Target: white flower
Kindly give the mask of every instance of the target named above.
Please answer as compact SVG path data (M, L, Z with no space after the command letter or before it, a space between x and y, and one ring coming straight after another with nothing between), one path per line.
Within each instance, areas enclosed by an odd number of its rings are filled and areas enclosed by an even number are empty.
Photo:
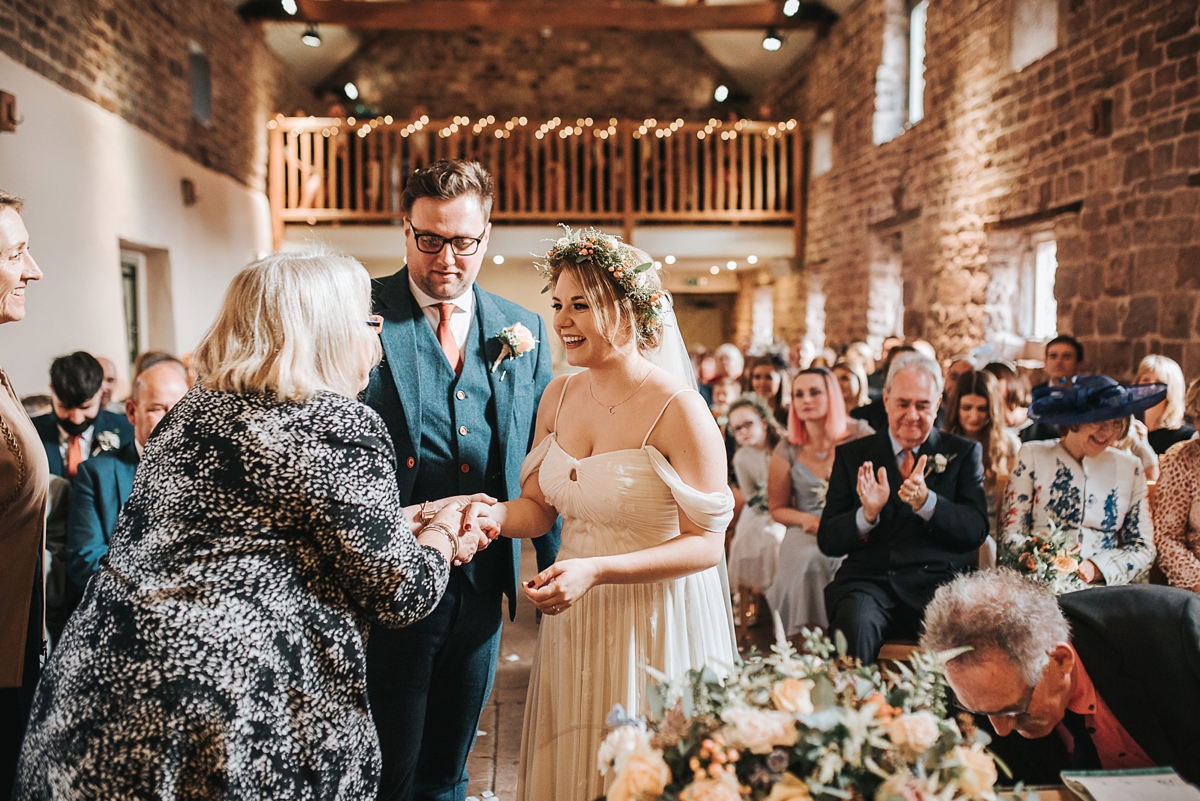
M894 719L888 727L888 733L891 741L909 761L915 760L936 743L939 736L939 719L929 711L920 711L914 713L904 714Z
M102 431L97 434L96 438L101 451L108 451L120 448L120 434L116 431Z
M601 774L605 775L611 766L618 774L622 771L626 761L629 757L640 749L649 749L649 737L643 726L629 725L623 725L612 730L601 745L598 754L598 767Z
M792 747L798 740L799 735L794 716L791 712L732 707L723 710L721 717L728 726L726 730L727 741L732 745L745 748L756 754L767 754L776 746Z

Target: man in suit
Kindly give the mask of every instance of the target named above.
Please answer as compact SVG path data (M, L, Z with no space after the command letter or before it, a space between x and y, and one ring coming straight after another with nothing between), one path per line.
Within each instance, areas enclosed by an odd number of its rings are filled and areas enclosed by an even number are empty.
M980 444L934 429L942 393L942 374L936 362L921 353L908 352L893 359L883 393L888 426L874 435L837 447L817 544L826 556L847 557L824 592L832 630L841 630L847 639L850 653L866 662L874 661L885 638L916 638L924 608L939 585L973 566L974 551L985 541L988 529Z
M125 401L126 414L134 429L136 439L117 450L100 454L82 464L71 487L66 529L66 559L68 576L74 585L82 590L99 567L99 562L106 554L121 509L132 491L133 479L145 445L157 424L188 391L185 368L174 360L158 362L135 377L131 397Z
M375 284L375 311L384 318L381 331L384 360L373 373L364 400L382 416L395 445L402 504L408 505L458 495L484 492L502 501L520 496L519 468L531 445L538 402L552 375L546 328L540 316L478 288L475 282L489 242L492 179L478 163L442 160L410 175L400 202L404 213L407 268ZM508 596L510 617L515 614L521 543L502 537L464 566L453 568L445 596L433 613L418 623L400 630L373 627L367 648L368 693L384 759L380 799L464 800L467 786L466 760L474 742L479 717L492 686L499 650L503 594ZM513 355L497 336L518 322L538 339L531 352ZM558 531L535 541L539 570L553 562Z
M45 448L51 474L73 480L80 465L90 457L103 451L116 450L134 440L134 430L126 418L103 409L101 405L105 370L90 353L79 351L54 359L50 367L52 412L32 419Z
M1093 588L1055 598L1049 591L1008 570L963 576L940 589L927 609L922 646L937 651L969 646L968 651L947 661L945 675L959 707L976 715L982 727L998 735L990 746L1014 772L1014 780L1036 783L1059 783L1059 771L1073 769L1125 769L1172 766L1188 781L1200 783L1200 738L1195 723L1200 714L1200 595L1166 586L1138 585Z

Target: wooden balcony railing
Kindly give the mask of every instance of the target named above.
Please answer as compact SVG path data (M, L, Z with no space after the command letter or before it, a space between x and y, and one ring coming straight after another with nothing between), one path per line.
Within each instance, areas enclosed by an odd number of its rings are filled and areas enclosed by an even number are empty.
M498 223L538 224L559 222L620 225L627 237L634 225L646 223L745 223L801 226L803 200L801 136L795 122L696 122L552 120L540 125L521 118L505 121L459 117L453 120L399 122L386 117L371 120L278 117L270 122L269 191L276 245L282 241L285 223L375 223L401 220L400 197L407 176L434 159L465 158L481 161L497 180L492 220Z

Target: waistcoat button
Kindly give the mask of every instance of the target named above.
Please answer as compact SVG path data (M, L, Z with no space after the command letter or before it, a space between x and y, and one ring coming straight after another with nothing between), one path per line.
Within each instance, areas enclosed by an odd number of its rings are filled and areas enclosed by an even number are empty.
M463 474L465 474L469 473L470 469L469 465L467 464L462 464L460 469Z
M464 391L460 390L456 392L456 398L460 400L464 400L466 398L466 394Z
M468 432L468 428L465 426L460 426L458 430L459 434L462 435L466 435Z
M414 457L411 456L407 458L407 467L411 469L411 468L415 467L415 463L416 461Z

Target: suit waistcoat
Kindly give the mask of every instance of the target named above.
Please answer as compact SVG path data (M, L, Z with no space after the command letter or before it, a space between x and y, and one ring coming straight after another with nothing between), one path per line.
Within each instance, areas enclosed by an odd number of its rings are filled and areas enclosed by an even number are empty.
M484 337L478 302L463 351L464 355L462 375L456 376L444 354L434 332L413 299L419 354L425 359L427 380L422 382L421 458L411 495L412 503L443 498L451 495L484 492L501 499L505 498L504 464L495 430L495 411L488 374L489 367L483 359L470 356L484 353ZM479 553L467 564L460 567L478 592L499 585L505 565L506 548L492 547Z

